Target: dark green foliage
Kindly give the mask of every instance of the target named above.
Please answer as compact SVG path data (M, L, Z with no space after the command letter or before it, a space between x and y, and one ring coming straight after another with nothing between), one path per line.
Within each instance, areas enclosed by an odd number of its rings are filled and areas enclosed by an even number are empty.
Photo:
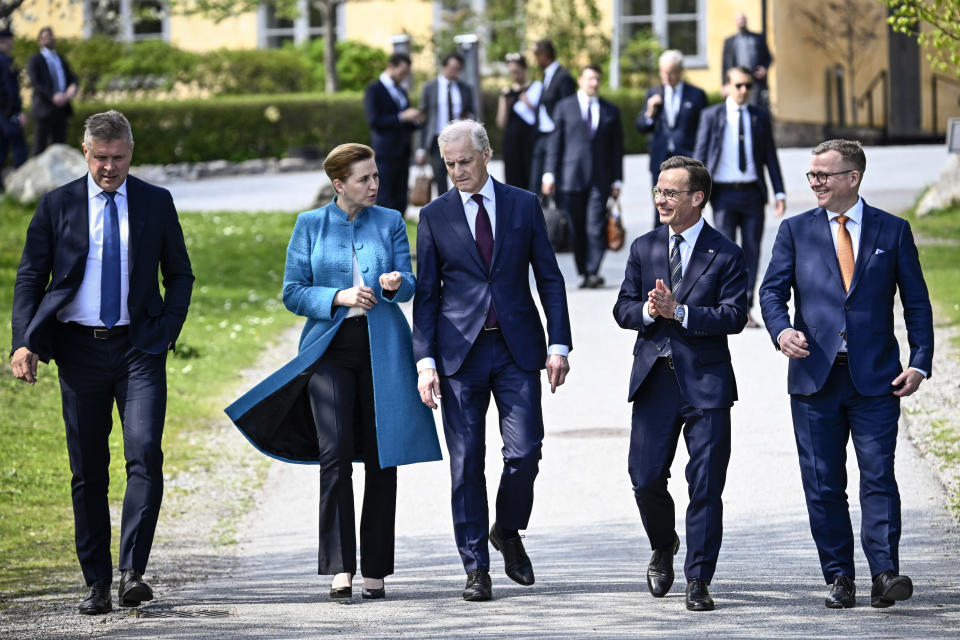
M336 42L337 60L337 72L340 90L351 91L362 91L369 82L377 78L386 66L388 55L385 51L360 42L347 40ZM317 39L296 48L308 63L311 71L314 90L322 90L325 82L324 59L324 40Z
M198 63L195 77L200 87L212 90L216 95L238 95L305 92L312 88L312 79L308 63L298 52L287 49L273 50L239 50L219 49L202 55Z

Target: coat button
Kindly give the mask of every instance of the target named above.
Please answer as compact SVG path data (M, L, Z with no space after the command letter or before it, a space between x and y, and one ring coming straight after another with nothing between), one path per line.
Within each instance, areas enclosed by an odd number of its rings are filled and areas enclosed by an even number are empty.
M845 305L844 308L845 310L849 311L851 309L850 305Z
M369 267L367 266L362 267L362 273L366 273L369 271Z

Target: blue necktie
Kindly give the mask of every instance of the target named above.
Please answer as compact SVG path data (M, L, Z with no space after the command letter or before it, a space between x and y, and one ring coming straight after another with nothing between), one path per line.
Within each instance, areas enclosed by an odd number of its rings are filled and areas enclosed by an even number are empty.
M121 269L119 215L115 200L116 193L103 191L107 201L104 210L102 254L100 319L108 329L113 327L119 320L121 313Z

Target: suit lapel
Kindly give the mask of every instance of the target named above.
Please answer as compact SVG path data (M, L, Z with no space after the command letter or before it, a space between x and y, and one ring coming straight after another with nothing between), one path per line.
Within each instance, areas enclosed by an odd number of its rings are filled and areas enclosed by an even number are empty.
M444 214L442 217L450 227L452 233L463 246L463 250L469 254L480 269L486 274L487 270L480 255L474 238L467 223L466 216L460 194L457 189L452 189L443 196L445 202ZM497 243L495 238L494 246L496 250Z
M147 205L139 181L135 178L128 176L127 181L128 236L128 276L132 275L136 258L138 254L137 249L142 238L146 219L148 214L146 210Z
M501 249L507 236L507 231L508 223L513 220L513 199L508 197L507 191L503 185L495 180L493 180L495 198L496 214L496 227L494 231L494 250L491 262L491 267L496 264Z
M89 251L90 218L89 213L90 209L87 186L87 176L75 181L68 215L66 220L67 232L71 240L71 245L76 251L75 259L85 262Z
M864 202L863 213L861 220L861 230L857 258L848 296L853 292L861 279L867 264L876 252L877 240L882 224L882 220L875 210Z
M673 292L676 299L681 303L686 299L688 292L692 290L694 284L704 273L717 254L717 245L719 241L718 233L709 226L705 222L695 245L692 250L691 256L686 270L683 274L678 292Z
M764 139L765 132L761 130L762 126L757 112L752 106L748 105L747 108L750 120L751 138L753 156L758 175L758 179L763 183L762 160L764 156L760 147L761 144Z
M821 256L830 274L830 278L842 289L843 283L829 220L826 210L821 207L811 217L811 236L819 247L821 252Z

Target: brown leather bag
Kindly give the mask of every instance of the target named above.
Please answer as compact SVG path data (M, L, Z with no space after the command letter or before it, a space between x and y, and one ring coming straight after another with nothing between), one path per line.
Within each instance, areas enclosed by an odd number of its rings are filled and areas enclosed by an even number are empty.
M607 203L607 224L606 228L607 246L610 251L618 251L624 246L626 237L626 231L622 223L622 210L619 199L610 198Z
M427 205L431 200L433 182L432 177L425 166L421 166L414 178L413 186L411 187L408 200L411 205L421 207Z

